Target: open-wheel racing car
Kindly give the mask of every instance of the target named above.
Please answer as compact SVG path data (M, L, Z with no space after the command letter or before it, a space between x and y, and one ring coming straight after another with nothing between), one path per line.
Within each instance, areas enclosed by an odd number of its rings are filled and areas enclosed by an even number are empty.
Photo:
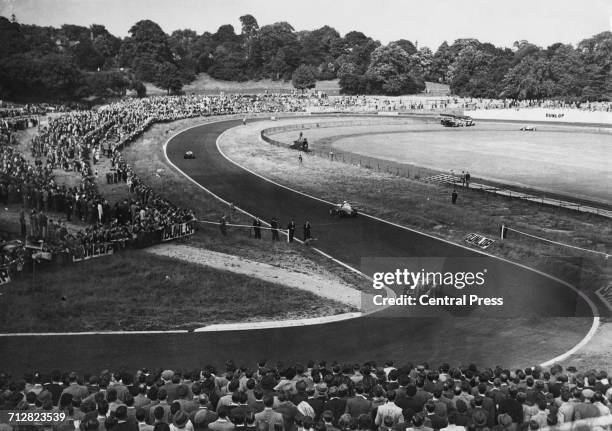
M336 205L330 209L330 215L335 216L342 217L340 218L347 217L357 217L358 213L357 209L346 201L342 203Z
M536 131L536 127L534 126L524 126L519 129L522 131Z
M195 156L193 152L191 151L186 151L184 154L184 159L195 159Z

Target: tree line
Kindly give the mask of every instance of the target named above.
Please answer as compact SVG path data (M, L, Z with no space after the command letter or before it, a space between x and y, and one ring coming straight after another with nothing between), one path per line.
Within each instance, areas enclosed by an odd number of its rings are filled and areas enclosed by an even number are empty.
M142 20L132 25L126 38L117 38L102 25L93 24L89 27L66 24L59 28L19 24L15 18L0 17L0 98L75 99L122 96L131 88L143 96L146 92L143 82L151 82L170 93L178 93L202 72L220 80L239 81L267 79L292 81L297 89L313 88L317 80L338 79L342 94L370 94L391 95L414 94L424 90L426 81L449 84L453 94L464 97L534 99L609 100L612 93L612 32L604 32L582 41L576 47L559 43L543 48L525 41L517 41L511 50L473 39L459 39L450 44L443 42L434 53L429 47L418 47L409 40L401 39L384 45L360 32L352 31L342 36L330 25L311 31L297 31L286 21L260 27L252 15L240 16L240 34L230 24L223 25L214 33L198 34L191 29L177 30L168 35L154 21Z

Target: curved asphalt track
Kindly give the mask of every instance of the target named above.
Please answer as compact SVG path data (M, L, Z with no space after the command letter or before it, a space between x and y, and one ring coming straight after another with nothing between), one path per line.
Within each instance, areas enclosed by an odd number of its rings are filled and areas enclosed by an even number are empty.
M500 309L483 307L439 310L434 317L409 317L407 307L388 309L362 318L311 326L238 331L169 334L53 335L42 337L0 337L0 368L18 372L28 369L48 370L56 367L84 372L124 366L132 369L140 367L198 367L207 363L220 364L229 358L249 364L264 357L272 360L303 361L311 358L352 362L370 360L420 361L480 364L518 366L542 362L567 351L583 338L592 324L592 312L585 300L563 283L531 270L368 217L339 220L330 218L328 205L266 181L242 169L225 158L218 150L216 140L222 132L241 123L238 119L207 124L186 130L171 139L167 147L168 158L185 173L217 195L266 220L276 215L283 225L293 216L299 225L306 217L312 222L317 248L360 270L372 273L367 257L398 258L391 263L379 263L375 270L389 270L414 257L426 258L445 257L440 269L478 272L487 267L486 286L481 292L483 296L504 297L506 305ZM188 150L195 152L196 160L185 160L182 155ZM559 336L547 338L562 326Z

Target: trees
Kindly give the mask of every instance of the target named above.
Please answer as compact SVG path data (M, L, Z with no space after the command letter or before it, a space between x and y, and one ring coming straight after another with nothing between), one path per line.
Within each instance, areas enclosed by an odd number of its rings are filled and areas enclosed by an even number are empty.
M302 64L292 73L292 83L295 88L303 91L304 90L314 88L316 84L316 71L313 66Z
M289 79L293 71L299 64L299 44L296 35L292 26L285 22L278 22L271 25L267 25L260 28L258 36L259 46L261 50L262 72L263 77L267 77L274 80L285 79Z
M341 39L339 34L333 27L325 26L313 31L300 32L298 37L301 47L299 56L304 63L316 67L317 75L322 79L332 79L336 77L336 71L334 63L335 58L332 53L334 49L338 46Z
M449 69L452 73L448 75L453 77L450 82L452 91L456 94L462 96L493 98L498 98L502 90L501 83L512 60L513 53L509 50L503 50L487 43L483 44L467 44L459 53Z
M326 25L314 30L297 32L286 21L260 27L253 15L245 14L240 17L241 33L237 34L231 24L222 25L213 33L206 32L200 35L189 29L175 30L169 36L152 20L140 20L130 28L129 36L122 40L114 36L102 25L94 24L88 27L66 24L59 28L25 25L0 16L0 96L5 97L37 97L46 98L122 94L125 78L129 86L141 88L136 83L143 80L156 83L169 92L177 92L198 73L205 72L216 78L236 81L265 78L291 80L297 88L311 88L313 73L316 80L338 78L342 94L405 94L421 91L424 79L450 84L454 94L473 97L566 98L577 101L612 99L612 32L603 32L581 41L577 47L556 43L544 49L524 40L517 41L511 50L473 39L457 39L452 44L442 43L434 53L426 47L416 48L410 40L400 39L386 47L359 31L350 31L343 37L332 27ZM127 71L118 72L118 67L126 67Z
M411 67L411 61L410 56L398 43L392 42L386 46L382 46L375 49L371 55L371 60L366 73L366 77L368 81L369 93L374 94L384 94L391 95L412 94L422 91L425 87L424 82L420 76L416 75Z
M119 64L132 68L136 75L137 79L147 81L154 81L157 68L165 63L174 63L174 59L169 44L168 37L163 31L159 25L152 21L148 20L141 20L132 26L129 31L131 36L123 40L119 54Z
M380 43L366 36L360 32L353 31L346 34L341 43L336 43L335 49L341 54L336 58L336 69L342 94L366 94L368 91L368 80L364 75L370 63L371 54L376 48L380 46Z
M158 65L154 78L154 84L158 87L166 90L168 94L177 94L181 91L183 84L179 74L178 68L173 63L167 62L162 63L164 64Z

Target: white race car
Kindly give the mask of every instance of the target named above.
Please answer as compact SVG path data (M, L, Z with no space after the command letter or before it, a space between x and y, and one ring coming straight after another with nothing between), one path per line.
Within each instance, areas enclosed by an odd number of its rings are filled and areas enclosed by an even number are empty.
M519 130L524 131L536 131L536 127L534 126L524 126Z
M184 154L184 159L195 159L195 156L192 151L186 151Z
M345 217L357 217L358 213L357 209L346 201L342 203L336 205L330 209L330 215L334 216Z

